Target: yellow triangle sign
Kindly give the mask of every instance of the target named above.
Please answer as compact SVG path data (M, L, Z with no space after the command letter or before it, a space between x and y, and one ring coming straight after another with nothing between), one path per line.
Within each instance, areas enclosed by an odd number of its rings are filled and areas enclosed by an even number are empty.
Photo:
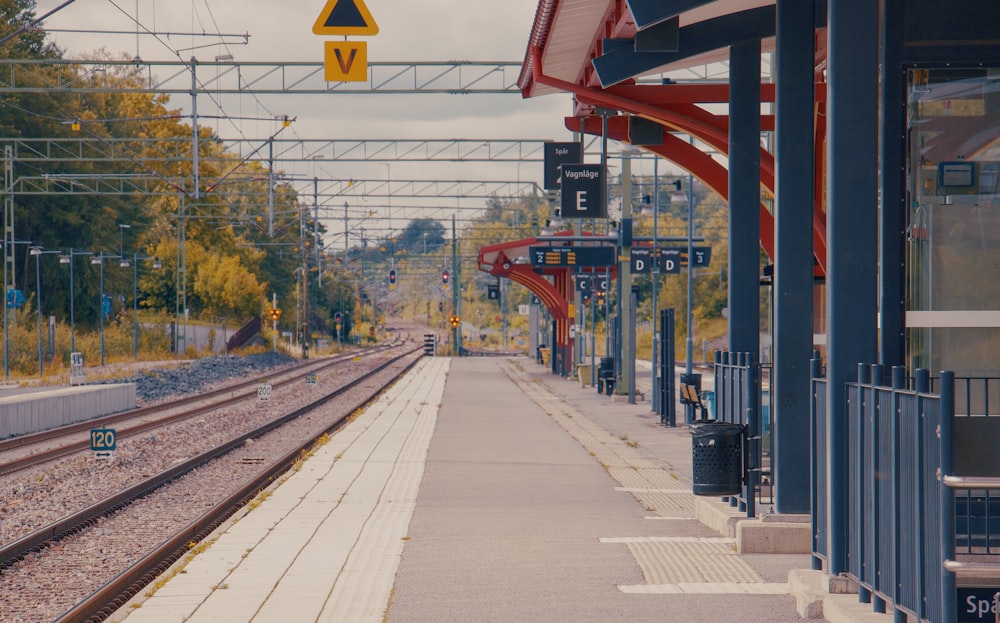
M379 28L363 0L327 0L324 8L318 17L313 27L313 33L320 35L375 35L379 33Z

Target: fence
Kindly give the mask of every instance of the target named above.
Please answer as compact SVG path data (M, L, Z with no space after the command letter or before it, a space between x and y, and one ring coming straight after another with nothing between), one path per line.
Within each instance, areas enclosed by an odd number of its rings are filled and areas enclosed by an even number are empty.
M744 482L742 494L723 499L747 513L747 517L755 517L756 505L762 494L762 483L766 483L766 500L770 500L771 495L770 476L771 438L769 426L765 430L762 383L765 376L769 378L770 367L756 362L753 353L744 353L717 351L715 357L715 411L717 420L742 425L745 431L744 452ZM768 407L767 414L772 412Z
M954 418L954 376L946 372L938 382L939 395L931 393L931 380L927 370L918 370L915 379L907 380L903 367L892 367L890 385L885 385L885 368L877 365L859 365L857 382L846 384L846 417L848 421L847 507L836 511L847 513L847 574L859 583L859 600L872 603L875 612L885 612L889 603L900 621L907 615L933 623L956 621L954 577L944 566L944 561L954 557L956 507L939 477L947 462L954 440L948 431ZM826 472L828 446L826 437L827 421L835 415L826 412L826 392L831 390L820 377L819 361L813 360L812 409L814 462L813 547L816 561L829 558L827 479L837 477Z
M249 340L261 331L262 322L260 316L255 316L249 320L234 333L227 342L226 349L229 351L239 348L246 344Z

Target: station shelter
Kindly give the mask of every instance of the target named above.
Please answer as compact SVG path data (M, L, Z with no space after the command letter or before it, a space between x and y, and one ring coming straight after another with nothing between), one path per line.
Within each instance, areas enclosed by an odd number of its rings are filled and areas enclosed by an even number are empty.
M571 95L574 112L562 121L569 131L603 136L653 152L691 173L729 202L728 351L760 354L761 249L773 266L773 413L775 511L807 514L822 505L823 560L830 575L846 572L855 555L848 546L852 523L866 511L853 507L847 478L855 450L848 426L848 384L859 379L859 365L897 366L911 377L919 368L984 379L982 396L961 398L967 411L991 416L988 397L1000 387L1000 324L1000 140L1000 3L960 0L539 0L518 83L525 97ZM559 327L569 323L567 274L542 275L516 263L517 247L493 246L490 269L543 293ZM810 444L816 352L826 375L822 447ZM558 343L569 345L568 334L560 327ZM899 543L903 533L889 533Z

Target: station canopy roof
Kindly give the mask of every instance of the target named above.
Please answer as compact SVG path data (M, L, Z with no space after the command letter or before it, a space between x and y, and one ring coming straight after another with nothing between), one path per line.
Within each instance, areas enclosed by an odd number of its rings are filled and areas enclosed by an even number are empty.
M676 50L647 52L641 62L641 76L706 66L728 61L728 46L740 39L761 39L762 51L774 50L775 0L610 0L539 0L518 84L524 96L529 97L560 92L557 88L536 82L533 73L542 69L546 76L585 86L607 86L593 70L592 60L607 53L605 40L630 40L642 31L655 38L672 31L679 41Z

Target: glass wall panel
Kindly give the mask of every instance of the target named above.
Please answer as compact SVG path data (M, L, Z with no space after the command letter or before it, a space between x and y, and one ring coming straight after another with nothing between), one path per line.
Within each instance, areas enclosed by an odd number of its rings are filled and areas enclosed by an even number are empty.
M934 371L949 369L960 375L1000 374L1000 166L1000 71L994 69L911 69L908 76L907 127L909 214L907 233L907 318L908 356L911 367L924 367Z

